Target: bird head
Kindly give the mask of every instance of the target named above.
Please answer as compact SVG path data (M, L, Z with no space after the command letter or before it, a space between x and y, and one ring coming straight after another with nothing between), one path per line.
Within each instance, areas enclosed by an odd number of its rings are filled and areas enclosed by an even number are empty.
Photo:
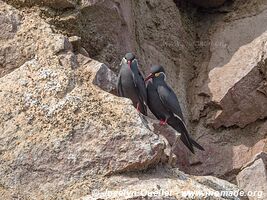
M125 53L127 54L123 57L128 61L126 62L131 62L135 59L135 55L133 53L129 52L130 53Z
M128 64L129 68L131 68L131 65L132 63L135 59L135 55L133 53L129 52L130 53L126 53L122 60L123 63Z
M166 77L164 68L160 65L155 65L153 66L152 67L150 73L145 79L145 81L147 81L151 79L152 77L152 79L157 78L163 78L165 81Z

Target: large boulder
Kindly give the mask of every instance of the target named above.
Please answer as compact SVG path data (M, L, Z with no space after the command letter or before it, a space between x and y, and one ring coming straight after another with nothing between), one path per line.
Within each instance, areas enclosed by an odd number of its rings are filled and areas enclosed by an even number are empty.
M212 96L212 101L219 104L221 106L221 110L217 111L214 117L213 126L216 127L225 126L227 127L235 125L242 127L259 119L264 119L267 115L267 102L265 76L263 72L267 70L267 32L264 32L263 34L250 43L239 48L228 63L220 67L215 68L210 71L209 76L210 81L208 85Z
M159 168L147 171L146 175L130 174L127 176L114 176L106 180L106 186L99 189L93 190L91 194L78 199L81 200L95 200L99 199L108 200L110 199L115 200L119 199L124 200L138 199L143 200L147 199L152 200L160 200L158 199L171 200L204 199L217 200L230 199L234 200L247 199L243 192L242 192L234 185L225 181L212 177L202 177L190 176L183 173L176 169L167 169L159 167Z
M266 136L267 124L265 119L267 114L266 107L266 97L265 93L266 89L266 31L267 1L235 1L235 7L228 6L229 12L222 14L209 14L203 16L203 13L199 14L200 25L198 30L199 41L196 45L200 54L195 63L196 67L196 76L189 88L192 94L191 101L192 120L196 122L194 128L196 134L201 144L206 148L205 152L192 156L190 169L191 173L204 175L211 174L220 177L228 178L226 180L236 181L236 176L249 161L257 154L261 152L266 152Z
M267 197L267 154L265 153L261 153L256 156L253 161L249 162L239 174L238 173L237 180L238 184L240 188L244 190L247 194L250 200L259 199L266 199Z
M38 35L38 41L31 41L36 48L34 57L15 70L0 79L0 97L1 101L0 116L1 148L1 186L15 195L24 196L30 194L32 199L40 195L46 197L63 191L65 187L69 187L87 177L92 181L98 179L97 175L105 175L127 171L145 169L150 166L158 163L163 155L164 143L158 136L145 127L141 119L129 100L119 98L100 89L102 87L108 91L114 87L112 72L103 64L80 55L75 55L71 50L71 45L67 38L62 35L53 33L51 27L35 14L25 17L31 25ZM32 32L27 33L25 39L31 36ZM103 84L109 82L110 86L103 87ZM103 76L99 79L99 74Z
M207 67L202 67L206 75L202 74L199 78L197 83L201 88L198 92L198 100L192 109L194 119L199 119L201 112L205 106L202 101L201 97L205 96L211 99L205 102L207 106L212 105L211 109L215 111L212 118L207 122L217 128L221 126L227 127L236 126L243 127L259 119L265 118L267 114L266 108L267 100L265 93L266 87L265 81L266 61L266 41L267 33L265 27L267 26L266 19L266 10L252 17L244 18L228 22L219 22L212 27L214 33L211 36L210 46L209 50L211 54ZM254 27L252 31L245 31L250 29L250 25ZM240 36L236 40L236 35ZM211 112L208 116L210 118Z

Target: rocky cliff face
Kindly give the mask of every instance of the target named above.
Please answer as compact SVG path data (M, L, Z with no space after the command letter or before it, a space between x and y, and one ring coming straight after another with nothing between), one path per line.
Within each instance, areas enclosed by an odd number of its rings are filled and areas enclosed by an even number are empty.
M54 1L8 0L0 2L0 144L0 193L1 199L95 199L93 192L102 194L101 199L162 199L162 196L144 197L137 192L143 189L149 192L170 192L164 199L196 199L200 197L188 197L187 191L210 193L226 190L265 191L261 198L266 199L267 190L266 163L266 138L267 128L265 120L267 113L266 83L267 35L267 2L263 0L207 1L172 1L148 0L144 1L128 0L74 1L66 0ZM118 65L122 56L127 51L133 51L137 56L144 72L148 72L151 64L161 63L166 69L169 84L174 88L179 98L191 134L205 147L206 151L191 155L180 142L174 148L175 158L172 163L168 163L168 143L173 144L173 138L178 136L171 129L159 127L152 116L148 116L149 125L145 125L129 100L116 97L114 92ZM134 196L107 196L106 191L135 191ZM213 177L200 175L212 175L238 184L239 188L231 183ZM223 198L213 196L200 198L219 199ZM177 169L181 170L193 175L187 175ZM225 199L234 199L228 195ZM247 199L240 196L236 199Z
M226 177L230 180L236 176L245 166L247 162L253 161L255 155L262 152L266 152L266 124L265 119L266 97L264 92L266 77L266 13L266 1L234 1L214 10L201 10L197 16L197 32L198 40L197 44L199 56L195 61L197 75L191 83L190 88L192 96L190 95L192 119L196 122L195 129L198 134L209 147L208 155L200 158L206 161L204 164L194 167L194 173L204 172L204 174L211 173L221 177ZM212 162L207 161L213 156Z

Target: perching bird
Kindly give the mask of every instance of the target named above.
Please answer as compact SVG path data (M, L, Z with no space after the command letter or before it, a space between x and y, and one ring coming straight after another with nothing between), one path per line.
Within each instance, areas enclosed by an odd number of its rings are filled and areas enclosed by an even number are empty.
M154 115L160 120L160 124L163 125L168 124L172 127L178 132L181 133L181 137L182 142L186 145L191 152L194 153L194 149L193 146L201 150L205 149L195 141L189 136L188 131L185 124L183 115L177 97L174 92L167 84L165 81L166 77L164 68L161 66L152 66L150 75L144 80L147 81L151 79L153 81L149 81L147 85L147 91L148 99L147 103L149 108Z
M137 109L139 111L144 115L147 115L147 106L146 108L147 100L147 92L144 80L144 78L140 72L138 67L138 63L136 58L135 57L132 53L127 53L123 58L121 62L121 66L118 78L117 87L117 91L118 95L124 97L128 98L132 100L133 104Z

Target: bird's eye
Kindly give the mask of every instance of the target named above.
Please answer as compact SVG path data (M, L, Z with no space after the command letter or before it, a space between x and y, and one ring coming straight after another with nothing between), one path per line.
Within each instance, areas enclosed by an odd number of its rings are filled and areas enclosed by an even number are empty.
M155 77L158 77L160 74L161 73L155 73Z

